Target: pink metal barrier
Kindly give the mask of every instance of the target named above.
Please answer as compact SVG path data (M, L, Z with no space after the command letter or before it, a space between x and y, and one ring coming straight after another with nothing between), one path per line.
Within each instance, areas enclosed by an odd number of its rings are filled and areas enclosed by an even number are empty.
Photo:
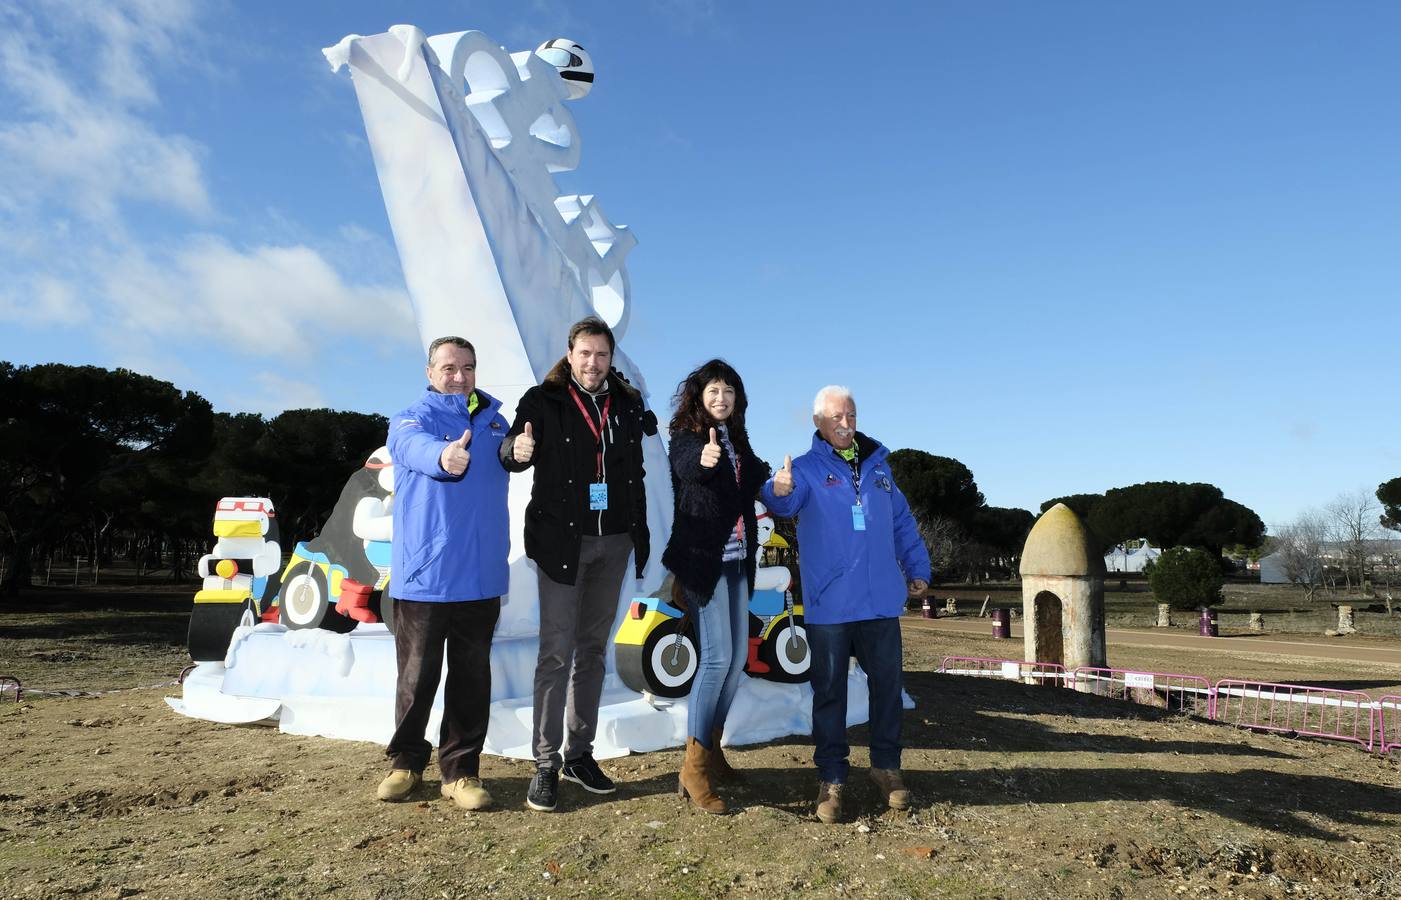
M1214 691L1206 679L1198 676L1172 673L1145 672L1121 669L1094 667L1077 667L1070 675L1069 686L1081 691L1178 712L1210 718Z
M1376 748L1379 752L1388 753L1394 749L1401 748L1401 695L1382 696L1376 703L1377 711L1376 721L1377 725Z
M1057 686L1065 684L1067 676L1065 668L1059 664L1001 659L951 656L944 659L940 669L940 673L985 678L997 678L1035 684L1050 683Z
M1100 695L1198 716L1240 727L1345 741L1385 754L1401 748L1401 695L1388 695L1374 701L1364 692L1287 684L1230 679L1219 680L1214 686L1201 676L1082 666L1070 671L1057 664L990 658L945 656L939 671L946 674L1058 685Z
M0 699L2 701L7 690L12 690L14 694L14 699L17 704L20 700L22 695L22 686L20 681L17 677L9 675L0 675Z
M1242 727L1354 742L1370 749L1374 747L1376 722L1371 698L1363 692L1229 679L1216 682L1213 719Z

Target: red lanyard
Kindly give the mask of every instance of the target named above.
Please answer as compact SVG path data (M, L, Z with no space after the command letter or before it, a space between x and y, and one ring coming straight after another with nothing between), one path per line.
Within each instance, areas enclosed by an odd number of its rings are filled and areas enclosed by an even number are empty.
M597 449L596 470L596 479L602 481L602 472L603 452L602 445L603 437L602 424L606 424L611 406L611 395L605 399L602 411L602 422L601 426L596 426L586 410L575 387L571 384L569 390L591 433L594 437Z

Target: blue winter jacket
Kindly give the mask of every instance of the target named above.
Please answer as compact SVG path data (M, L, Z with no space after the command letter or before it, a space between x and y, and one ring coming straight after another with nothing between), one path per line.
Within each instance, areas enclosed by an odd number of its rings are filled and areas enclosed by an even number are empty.
M906 500L892 480L887 448L859 432L856 439L861 452L861 497L866 530L854 530L852 508L856 501L851 466L816 432L810 450L792 461L794 491L786 497L775 497L772 479L763 486L760 497L773 515L798 517L797 531L805 621L812 624L831 624L895 617L904 611L908 580L930 580L930 559Z
M507 501L509 476L498 458L499 445L509 426L500 412L500 402L477 389L478 410L469 417L465 394L442 394L428 388L416 403L392 417L387 444L394 466L393 545L390 593L397 599L433 602L480 600L505 595L509 585L509 517ZM445 444L460 438L468 427L472 433L467 449L472 456L466 472L459 476L449 475L438 463Z

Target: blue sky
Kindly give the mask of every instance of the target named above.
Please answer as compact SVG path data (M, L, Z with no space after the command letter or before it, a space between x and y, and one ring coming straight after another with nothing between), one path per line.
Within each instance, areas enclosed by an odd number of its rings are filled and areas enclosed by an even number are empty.
M808 445L811 394L830 381L855 390L863 429L888 444L956 457L970 467L991 504L1033 508L1049 497L1159 479L1212 482L1275 526L1338 495L1401 475L1394 350L1401 320L1400 7L1392 3L1286 4L635 2L35 2L0 12L0 359L132 367L197 391L223 410L275 411L308 404L392 414L422 386L419 345L350 78L330 71L319 51L349 33L374 34L403 21L431 34L479 28L514 52L563 35L590 49L599 75L593 94L572 106L584 140L581 167L558 179L565 192L591 193L640 239L629 260L634 315L625 343L664 408L670 386L709 355L725 355L748 380L754 442L773 462Z

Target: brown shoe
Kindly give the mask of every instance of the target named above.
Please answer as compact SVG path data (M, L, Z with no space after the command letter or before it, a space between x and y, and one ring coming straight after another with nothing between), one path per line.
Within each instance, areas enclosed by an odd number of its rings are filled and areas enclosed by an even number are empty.
M684 798L689 796L692 803L707 813L722 814L727 810L724 801L713 792L710 775L713 753L691 736L687 741L685 758L679 777L678 794Z
M441 789L442 796L453 801L460 808L471 811L484 809L490 807L493 801L491 795L483 788L481 778L471 777L464 777L451 782L443 782Z
M839 821L842 816L842 795L843 785L839 783L832 783L822 782L817 799L816 814L818 819L824 824L832 824Z
M382 801L395 802L406 800L422 781L421 773L405 769L392 769L392 770L378 785L376 793L377 798Z
M889 808L896 810L907 810L911 804L911 795L909 790L904 786L900 771L896 769L886 769L872 768L869 772L869 778L878 788L885 797Z
M745 776L729 764L722 749L721 740L723 729L718 727L712 733L712 747L710 759L710 771L713 779L722 783L736 784L746 782Z

